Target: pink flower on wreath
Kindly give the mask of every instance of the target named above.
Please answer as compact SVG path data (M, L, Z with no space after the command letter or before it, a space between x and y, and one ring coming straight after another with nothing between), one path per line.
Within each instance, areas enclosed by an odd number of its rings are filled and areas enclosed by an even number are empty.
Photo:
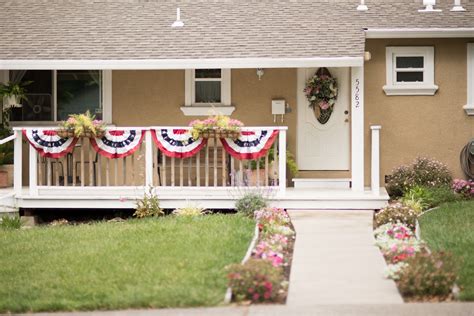
M321 101L319 104L320 108L323 110L327 110L329 107L329 103L325 101Z

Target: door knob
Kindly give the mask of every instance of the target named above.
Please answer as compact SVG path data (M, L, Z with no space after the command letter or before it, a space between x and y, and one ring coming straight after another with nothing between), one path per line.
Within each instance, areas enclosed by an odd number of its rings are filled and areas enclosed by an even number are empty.
M347 114L345 115L349 114L349 111L345 110L344 113L345 114Z
M349 119L346 118L345 121L346 123L349 122Z

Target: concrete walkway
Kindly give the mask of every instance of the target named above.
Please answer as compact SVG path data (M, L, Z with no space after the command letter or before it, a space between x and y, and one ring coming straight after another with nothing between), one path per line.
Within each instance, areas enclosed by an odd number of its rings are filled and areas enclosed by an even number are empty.
M399 304L403 303L394 282L383 277L385 262L379 250L374 244L372 229L373 211L329 211L289 211L297 234L293 259L288 300L288 307L303 307L318 304Z

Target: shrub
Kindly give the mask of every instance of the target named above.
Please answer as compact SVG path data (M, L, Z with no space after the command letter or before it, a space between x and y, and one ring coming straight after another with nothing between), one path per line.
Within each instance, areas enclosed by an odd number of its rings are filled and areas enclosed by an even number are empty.
M402 199L403 204L404 204L415 209L418 206L425 210L429 208L435 207L443 203L450 202L457 200L458 198L451 188L445 186L437 187L433 187L415 186L406 193Z
M400 273L398 286L401 293L405 296L415 298L425 298L434 297L447 298L451 293L454 284L456 280L456 276L457 268L453 257L449 254L441 252L434 253L420 252L405 262L408 264Z
M138 218L152 217L164 215L163 211L159 205L159 200L157 196L153 191L153 188L150 187L149 192L144 194L143 198L137 201L136 209L133 215Z
M379 211L375 216L375 226L378 227L385 224L390 223L400 223L404 224L413 231L415 229L417 216L417 212L407 206L397 203L395 204L392 204Z
M280 298L280 290L283 290L283 269L274 267L270 261L255 259L250 259L244 264L235 264L228 267L228 284L232 289L233 298L237 301L242 301L249 300L253 302L276 301Z
M204 215L206 211L206 209L193 205L188 205L182 208L176 209L172 212L173 215L180 216L185 216L192 217Z
M236 205L236 209L238 213L241 213L247 216L252 217L254 216L254 212L263 208L267 207L267 201L261 194L257 193L246 193L244 196L237 200Z
M451 174L446 165L438 161L426 158L421 158L419 157L412 163L408 165L402 165L394 170L388 180L387 187L389 194L393 197L400 197L410 189L416 186L434 187L449 186L452 180Z
M5 229L18 229L22 227L23 223L22 219L18 216L3 216L0 220L0 228Z

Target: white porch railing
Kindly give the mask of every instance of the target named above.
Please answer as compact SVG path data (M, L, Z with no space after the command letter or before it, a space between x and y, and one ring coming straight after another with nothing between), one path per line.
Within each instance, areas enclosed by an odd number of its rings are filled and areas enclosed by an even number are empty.
M270 157L269 151L263 158L255 160L237 160L226 152L219 141L211 138L203 149L193 157L181 159L168 157L161 152L153 142L150 129L173 128L182 129L186 127L153 127L147 128L139 127L145 131L145 139L136 152L126 158L110 159L99 154L94 150L88 138L80 138L71 153L61 158L47 158L40 156L33 147L29 145L28 162L29 196L37 196L49 191L60 188L70 188L75 191L83 188L90 192L92 187L113 187L117 189L125 187L145 187L152 186L157 188L202 187L211 189L237 187L273 187L283 194L286 189L286 135L287 127L248 127L244 130L279 130L278 140L274 142ZM16 193L20 195L22 191L22 152L22 128L14 128L15 138L14 170L15 174L14 187ZM125 130L138 128L124 127L118 129Z

